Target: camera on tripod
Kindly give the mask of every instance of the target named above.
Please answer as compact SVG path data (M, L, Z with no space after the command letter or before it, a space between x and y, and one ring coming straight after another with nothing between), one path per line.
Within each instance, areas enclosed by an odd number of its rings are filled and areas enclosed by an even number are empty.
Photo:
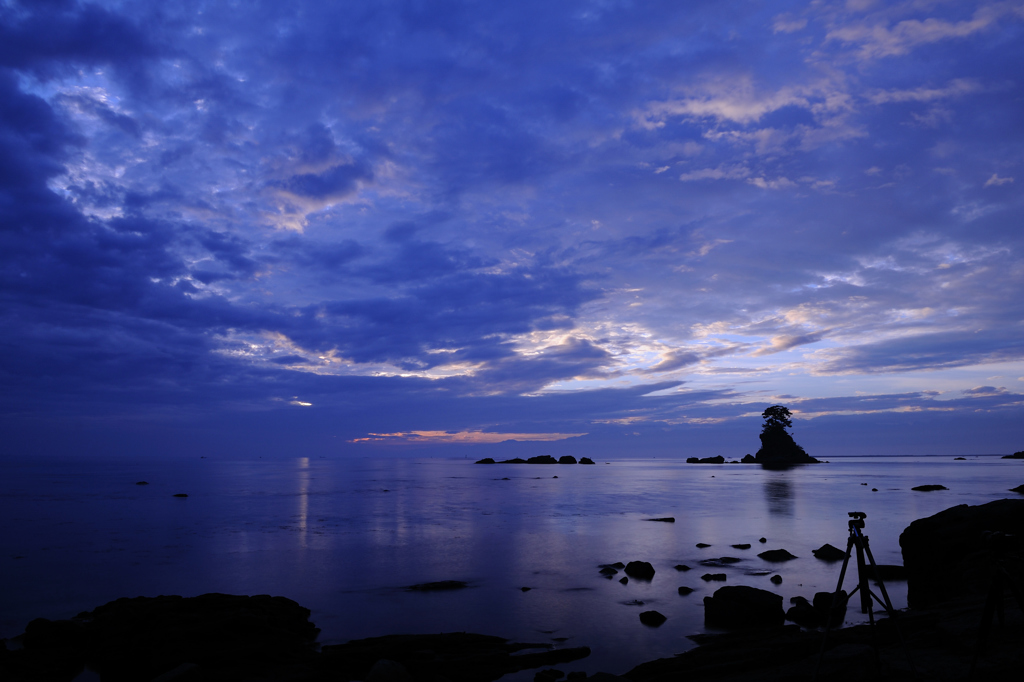
M865 527L865 523L866 513L855 511L847 513L851 519L848 523L851 530L855 528L862 529Z

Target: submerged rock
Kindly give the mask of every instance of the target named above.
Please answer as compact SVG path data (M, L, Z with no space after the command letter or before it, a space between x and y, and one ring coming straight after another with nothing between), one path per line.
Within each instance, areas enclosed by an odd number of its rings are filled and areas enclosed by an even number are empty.
M701 576L701 579L707 582L714 581L726 581L728 576L724 573L716 573L714 574L708 573Z
M714 596L704 597L705 615L705 622L707 626L740 629L766 627L784 624L785 614L782 607L782 597L766 590L741 585L722 587L715 591Z

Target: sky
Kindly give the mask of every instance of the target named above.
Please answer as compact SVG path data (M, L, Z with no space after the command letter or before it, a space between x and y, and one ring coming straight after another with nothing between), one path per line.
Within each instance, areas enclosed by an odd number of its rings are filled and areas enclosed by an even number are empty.
M983 0L639 1L311 1L269 2L0 0L0 456L318 456L739 456L757 450L762 409L780 403L793 410L793 436L813 455L1011 453L1024 444L1024 2Z

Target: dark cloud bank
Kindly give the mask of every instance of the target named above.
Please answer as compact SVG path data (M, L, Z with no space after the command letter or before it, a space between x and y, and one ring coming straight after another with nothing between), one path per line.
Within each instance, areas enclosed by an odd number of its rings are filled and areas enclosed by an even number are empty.
M1024 370L1021 239L1022 135L1019 72L1024 12L1013 3L993 5L1000 21L945 34L963 8L937 8L934 16L795 3L754 14L725 2L609 7L588 3L489 6L476 3L289 3L242 11L190 2L117 4L51 1L0 6L0 455L12 457L98 455L336 456L348 454L495 455L548 452L607 457L744 453L757 449L758 412L779 400L798 411L798 440L815 455L1009 452L1020 448ZM553 441L457 446L421 439L360 439L419 431L587 434ZM915 41L861 28L921 22Z

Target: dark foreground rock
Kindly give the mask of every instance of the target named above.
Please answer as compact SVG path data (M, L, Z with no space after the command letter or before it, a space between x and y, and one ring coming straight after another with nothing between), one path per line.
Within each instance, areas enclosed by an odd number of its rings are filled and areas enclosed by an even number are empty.
M304 682L366 680L375 666L398 680L403 668L412 680L447 680L451 682L486 682L516 671L562 664L590 655L588 647L553 649L549 643L514 643L499 637L462 633L427 635L399 635L359 640L315 650L315 640L319 630L308 620L310 611L283 597L211 594L190 598L172 596L120 599L66 621L33 620L22 637L22 649L0 648L0 679L9 682L70 682L88 665L106 682L146 682L175 671L169 678L199 682L254 680Z
M718 588L713 595L704 598L705 614L705 622L707 626L740 629L782 625L785 617L782 605L782 597L766 590L741 585Z
M908 584L908 603L913 608L931 607L946 601L969 597L984 597L988 592L999 555L1018 558L1004 563L1019 586L1024 584L1024 563L1020 559L1020 543L1004 535L1024 537L1024 499L1003 499L976 506L959 505L911 523L900 536L900 540ZM992 531L1002 533L1004 537L992 536Z
M313 644L319 631L308 619L311 611L284 597L209 594L191 598L168 596L119 599L67 621L34 620L26 629L21 650L9 652L0 662L0 680L72 680L86 663L107 682L130 682L153 679L186 663L198 666L207 679L233 680L264 675L267 670L312 664L316 656Z

